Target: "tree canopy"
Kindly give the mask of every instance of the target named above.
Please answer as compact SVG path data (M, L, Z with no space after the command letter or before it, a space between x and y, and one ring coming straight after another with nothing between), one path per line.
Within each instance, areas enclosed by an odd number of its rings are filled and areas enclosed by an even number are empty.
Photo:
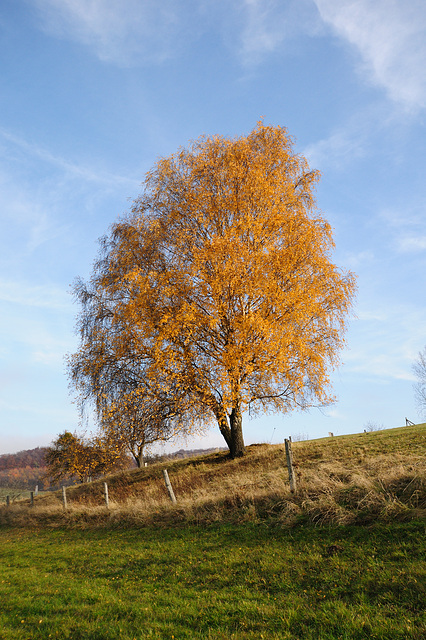
M115 448L98 439L90 441L70 432L65 431L52 442L52 446L46 449L45 460L47 468L45 476L55 482L62 479L70 479L77 478L81 482L85 482L110 472L123 468L128 463Z
M356 286L354 274L340 270L330 259L334 247L331 227L317 209L313 192L320 173L310 169L305 158L295 153L287 129L259 124L249 135L233 139L204 136L170 157L160 159L146 176L143 191L128 215L112 226L110 234L102 240L100 254L89 283L78 281L75 292L83 307L79 322L81 348L70 360L71 377L85 400L94 400L101 423L113 405L116 411L138 411L144 402L150 417L160 421L165 438L182 429L190 430L196 422L216 421L233 457L244 454L242 419L244 410L285 412L331 401L329 371L338 364L338 353L344 343L345 326Z

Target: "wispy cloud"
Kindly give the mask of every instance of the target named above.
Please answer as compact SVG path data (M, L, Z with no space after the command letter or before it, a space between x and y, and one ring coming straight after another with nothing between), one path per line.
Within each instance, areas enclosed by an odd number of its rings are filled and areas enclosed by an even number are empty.
M91 182L110 185L128 185L134 188L138 184L136 181L124 176L94 169L85 165L80 165L60 156L56 155L46 148L36 143L31 142L12 132L0 127L0 138L4 143L8 143L19 149L25 154L34 158L37 158L61 171L69 176L75 177L86 182Z
M275 51L289 38L301 33L315 34L321 27L321 21L312 7L312 0L288 0L284 3L279 0L187 0L183 3L176 0L84 0L33 0L39 11L42 28L53 36L78 42L91 49L100 60L124 66L148 63L160 63L177 55L193 39L208 31L215 30L223 34L244 65L256 63Z
M402 253L422 252L426 250L426 235L425 235L418 237L419 236L407 237L403 238L399 240L399 248Z
M33 0L39 12L42 28L54 36L76 41L91 49L101 61L126 66L143 63L158 63L175 56L190 40L208 29L224 27L228 33L232 24L233 44L244 64L256 63L283 46L286 40L301 33L316 35L322 31L324 23L331 26L337 34L356 48L361 56L363 71L372 82L385 88L393 99L407 106L417 108L426 106L426 12L423 0L312 0L288 0L284 3L279 0L216 0L189 0L182 4L175 0L54 0Z
M0 220L3 226L4 230L0 240L0 265L5 266L10 271L12 264L16 264L30 255L45 243L56 239L69 232L69 224L58 220L53 213L54 205L52 201L53 191L46 188L47 195L43 194L43 190L40 183L36 186L30 187L21 176L14 175L10 167L6 169L0 165Z
M362 70L366 73L370 81L385 88L392 99L411 108L424 108L426 104L426 8L423 0L346 0L314 0L323 20L332 26L337 33L351 44L356 47L360 54L363 62Z
M289 0L284 3L277 0L242 0L240 7L241 23L241 36L239 54L244 64L251 64L260 62L265 56L278 50L289 39L303 32L313 35L319 30L320 22L312 10L311 3L305 0Z
M240 54L244 61L249 62L258 61L260 57L273 51L279 46L284 39L286 34L285 23L285 12L277 10L277 2L272 1L252 0L245 0L242 4L244 16L244 26L241 37L241 45Z
M303 154L307 159L312 167L319 168L323 168L326 166L343 169L357 158L362 158L365 154L365 148L368 138L358 127L354 129L349 124L346 128L342 128L333 132L330 136L309 145L303 150Z
M412 364L424 342L424 329L426 322L426 317L424 311L408 304L404 306L397 304L391 307L386 307L382 304L380 308L357 311L357 320L352 322L349 334L349 341L351 348L343 355L346 370L371 378L386 380L402 380L413 381Z
M341 412L341 410L335 408L331 409L327 407L324 411L324 414L328 417L332 418L333 419L337 419L340 421L345 419L346 418L345 414Z
M0 356L0 360L10 365L12 356L16 367L21 361L25 369L32 364L37 363L58 369L63 367L64 354L73 348L76 341L73 334L74 316L75 310L72 303L72 299L66 289L62 289L56 286L39 286L23 281L8 281L4 279L0 281L0 335L5 337L5 349Z
M135 61L158 62L172 55L174 42L173 36L177 18L178 3L174 0L143 0L35 0L43 22L44 29L55 36L75 40L91 48L101 60L127 66Z
M397 252L402 253L416 253L426 251L426 223L424 211L424 203L422 203L421 212L417 206L415 211L411 210L407 205L402 212L387 209L380 212L378 217L392 237L392 242Z
M356 270L361 267L365 268L366 266L370 266L374 264L375 257L373 252L369 250L355 252L343 252L343 262L346 267L352 270Z
M66 310L71 311L72 307L72 300L68 292L56 286L41 285L37 285L11 280L0 280L0 301L16 304L28 307L46 308L60 310Z
M377 131L389 124L390 116L385 117L383 113L383 105L377 104L359 110L353 115L348 120L344 125L336 126L328 136L309 145L302 150L303 155L307 158L311 166L320 169L327 167L340 170L346 169L347 165L364 157L369 153L373 138Z
M4 232L0 240L0 264L6 265L8 269L20 261L25 260L36 250L46 243L52 248L52 242L59 238L77 243L77 238L73 236L78 216L85 219L104 202L117 197L120 203L128 194L137 193L139 189L139 181L119 174L76 163L51 152L48 148L28 140L4 128L0 128L0 219L4 227Z

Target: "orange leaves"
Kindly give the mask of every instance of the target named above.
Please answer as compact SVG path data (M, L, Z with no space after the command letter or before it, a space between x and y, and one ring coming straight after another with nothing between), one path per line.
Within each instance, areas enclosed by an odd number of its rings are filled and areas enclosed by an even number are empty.
M80 483L118 468L125 462L121 457L121 453L116 451L113 447L106 446L106 442L97 437L90 442L70 432L66 431L57 438L47 450L46 457L47 471L46 476L53 480L78 478Z
M237 138L203 137L158 163L146 176L143 192L127 218L114 225L110 238L106 240L89 289L77 292L88 313L83 314L82 335L89 336L76 359L87 364L79 371L98 400L103 384L111 398L122 399L139 388L149 398L172 398L173 416L215 416L226 439L233 430L231 417L246 408L286 410L328 400L328 369L335 366L355 288L354 274L341 272L331 261L333 242L330 225L316 210L314 189L320 173L310 170L305 159L293 151L291 138L284 128L259 124L249 135Z

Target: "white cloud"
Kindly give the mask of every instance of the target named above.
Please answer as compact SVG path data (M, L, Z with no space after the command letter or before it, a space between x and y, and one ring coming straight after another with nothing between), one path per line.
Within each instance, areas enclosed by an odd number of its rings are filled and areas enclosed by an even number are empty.
M32 363L37 363L55 368L63 368L64 354L73 349L76 341L73 330L75 310L71 296L67 290L53 285L36 285L24 281L0 279L0 341L5 345L4 349L0 354L0 358L4 363L9 362L10 367L13 358L14 364L25 362L27 367Z
M58 287L43 285L32 285L27 283L0 279L0 301L16 304L23 306L64 310L72 311L71 297L68 292Z
M60 376L64 374L64 355L76 348L76 339L73 334L73 328L74 320L71 314L65 310L45 307L41 310L33 306L23 307L19 304L9 304L1 303L0 340L5 343L6 347L0 358L3 369L19 368L21 377L26 375L31 376L41 374L42 368L47 367Z
M328 417L332 418L333 419L344 420L346 417L346 415L336 408L330 409L331 408L327 408L324 410L324 414Z
M247 16L246 26L242 38L242 50L244 54L251 54L261 52L269 52L275 49L278 43L280 43L284 36L282 29L278 26L277 21L273 22L270 12L267 5L272 3L266 3L259 0L245 0L244 4L246 8Z
M320 28L320 22L312 11L311 3L307 0L288 0L284 3L277 0L242 0L241 5L242 23L241 42L239 54L245 64L258 63L262 57L275 51L282 46L285 41L303 32L313 35L317 33Z
M393 100L412 108L422 108L426 106L426 8L424 0L342 0L314 0L323 20L332 26L337 33L358 49L363 61L363 68L372 82L385 88Z
M426 235L422 236L405 237L399 240L399 244L398 249L403 253L420 252L426 250Z
M57 367L62 365L64 361L64 353L65 353L63 348L65 343L59 343L56 345L52 345L50 348L42 350L37 350L33 352L32 356L33 362L38 363L51 367Z
M35 0L43 21L44 29L55 36L75 40L93 49L100 60L126 65L132 64L135 59L150 62L163 60L173 53L173 34L177 17L177 4L175 0L100 0Z
M23 152L25 156L38 159L54 167L70 177L75 178L87 182L92 182L112 186L128 185L134 188L140 183L121 175L96 170L90 167L74 163L62 157L56 155L47 149L35 143L31 143L19 136L5 129L0 128L0 139Z
M403 212L390 210L383 210L379 215L380 221L385 223L386 227L393 237L393 242L397 252L402 253L418 253L426 250L426 223L424 213L424 206L422 202L414 211L408 205ZM420 213L417 212L420 208Z
M391 119L388 114L383 112L383 105L377 104L358 110L343 126L338 126L326 137L311 144L301 151L312 167L321 169L329 167L343 171L350 163L363 158L369 153L374 136L380 129L389 126Z
M375 257L374 253L371 251L365 250L367 251L361 251L357 253L348 252L343 254L343 262L348 269L355 270L361 267L365 268L366 265L371 265L374 263Z
M365 378L385 381L398 380L413 381L412 364L424 342L424 328L426 324L425 312L413 305L397 305L391 307L382 305L376 308L372 305L368 311L361 310L357 312L357 319L351 323L348 336L348 343L351 347L342 355L346 371L362 374Z
M142 63L159 63L174 56L193 39L210 30L220 31L244 64L257 63L266 55L275 51L289 38L302 32L314 35L323 28L321 20L313 10L311 0L286 0L285 4L278 0L187 0L183 3L176 0L78 0L33 0L39 10L43 29L48 33L57 37L76 41L92 49L97 57L103 61L125 66Z
M311 166L315 168L322 168L325 166L330 166L342 169L356 158L362 158L365 154L364 146L367 140L366 136L359 132L352 130L349 125L347 129L341 129L333 133L327 138L318 141L310 145L303 150L303 154L306 158Z
M39 11L43 29L54 36L76 41L92 49L97 57L103 61L126 66L138 63L157 63L172 57L191 40L207 30L221 28L228 33L244 64L257 63L262 57L279 49L290 38L299 34L318 35L326 23L359 51L363 64L363 69L374 83L384 87L393 99L411 107L426 107L426 9L422 0L313 0L318 12L313 11L312 0L239 0L187 0L184 4L174 0L47 0L33 0Z
M272 1L252 0L244 0L242 5L244 14L245 23L241 38L241 46L240 53L243 59L247 62L257 60L260 56L274 51L281 43L284 39L286 34L285 15L283 11L277 11L277 3Z
M101 203L109 202L117 195L119 206L127 194L139 192L139 181L125 176L76 163L54 154L48 149L0 127L0 219L4 227L4 232L0 241L0 263L10 271L14 265L23 265L28 257L45 245L46 250L54 250L55 244L65 240L64 250L67 243L80 243L80 239L75 235L79 216L90 222L90 216L93 210L97 211Z

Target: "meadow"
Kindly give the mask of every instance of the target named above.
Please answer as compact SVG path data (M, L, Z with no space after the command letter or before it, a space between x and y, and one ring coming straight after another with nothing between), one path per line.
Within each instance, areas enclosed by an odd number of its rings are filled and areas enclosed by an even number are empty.
M95 640L128 640L148 638L275 639L326 640L373 638L387 640L424 639L426 635L425 552L425 524L416 521L391 525L380 524L369 527L299 527L290 530L261 524L193 526L183 528L107 530L51 530L1 529L0 636L3 640L38 638L63 638Z
M174 506L168 498L162 478L163 464L107 478L112 499L108 510L102 503L102 482L69 489L69 508L64 511L59 494L37 496L33 508L25 500L0 509L0 639L61 638L97 640L146 638L342 640L372 638L387 640L426 639L426 506L425 459L426 425L292 444L298 480L298 493L290 494L281 445L250 446L246 457L232 462L221 452L199 459L166 463L178 502Z

